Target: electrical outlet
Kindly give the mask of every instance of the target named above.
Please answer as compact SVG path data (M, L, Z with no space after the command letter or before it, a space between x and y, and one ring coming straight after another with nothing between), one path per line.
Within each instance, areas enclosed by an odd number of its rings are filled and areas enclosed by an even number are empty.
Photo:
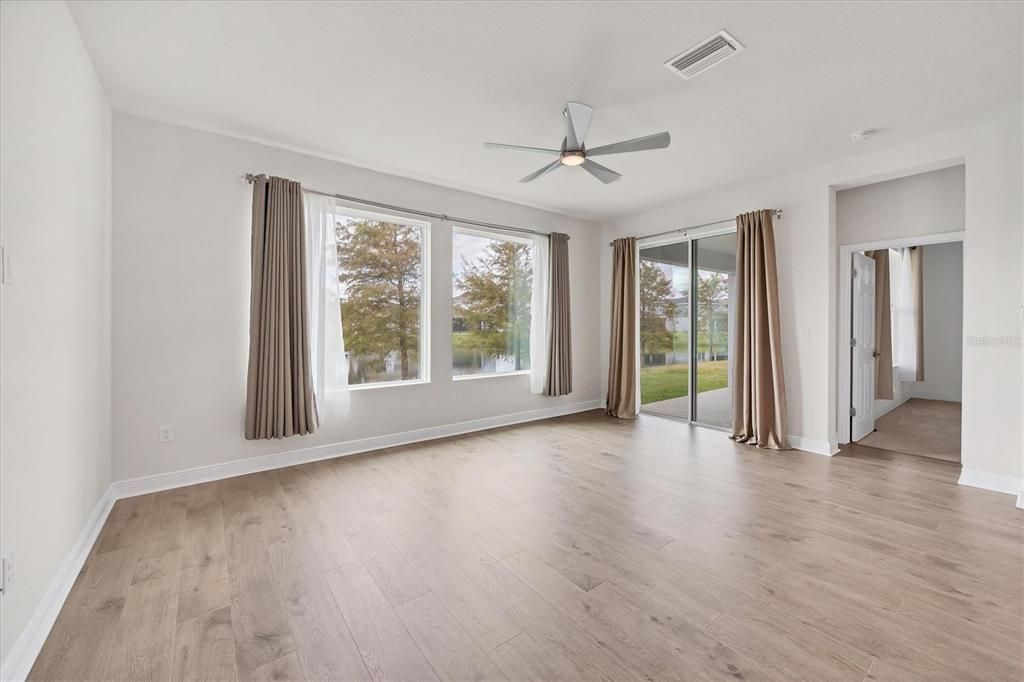
M14 580L14 558L13 553L9 553L0 558L0 594L8 594Z
M164 425L159 427L159 443L167 443L175 441L174 429L173 425Z

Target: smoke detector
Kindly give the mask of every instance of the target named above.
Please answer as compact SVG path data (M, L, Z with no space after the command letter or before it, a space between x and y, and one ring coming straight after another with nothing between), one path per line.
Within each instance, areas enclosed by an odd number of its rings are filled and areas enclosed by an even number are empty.
M849 135L849 141L855 143L862 142L866 140L877 133L877 129L864 129L866 130L855 131Z
M671 71L688 80L718 64L745 48L728 33L724 30L717 33L669 60L664 65Z

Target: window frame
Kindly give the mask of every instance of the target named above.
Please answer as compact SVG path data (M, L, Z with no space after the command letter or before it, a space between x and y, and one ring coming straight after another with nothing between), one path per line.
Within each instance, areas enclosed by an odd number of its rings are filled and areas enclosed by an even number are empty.
M326 393L338 393L431 384L431 347L430 338L431 334L430 321L431 299L430 295L431 285L431 235L433 222L396 213L386 213L363 209L344 200L335 198L335 214L358 219L368 219L411 226L417 226L421 228L420 246L421 250L421 285L420 300L419 377L415 379L386 381L361 384L348 384L344 387L334 387L326 389ZM342 321L342 333L344 336L344 321Z
M534 249L534 240L532 235L527 236L496 229L464 226L460 224L452 223L450 227L452 243L451 254L451 271L449 276L451 313L454 320L454 281L455 273L454 240L456 233L491 239L498 239L525 244L531 247L531 267L537 267L532 261ZM531 368L527 369L498 372L484 372L469 374L456 374L454 366L454 346L453 331L449 328L448 332L451 345L449 363L449 368L453 382L503 377L530 376L532 369L532 357ZM530 333L533 326L531 310L531 318Z

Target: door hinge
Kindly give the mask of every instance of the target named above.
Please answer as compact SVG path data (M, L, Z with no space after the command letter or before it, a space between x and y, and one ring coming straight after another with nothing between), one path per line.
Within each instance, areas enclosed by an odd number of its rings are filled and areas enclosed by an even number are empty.
M856 408L855 407L851 405L850 410L850 416L854 418L857 414Z
M850 341L850 345L851 347L855 347L857 346L857 342L856 338L851 338Z
M851 271L851 278L855 279L857 276L858 272L856 268L852 268Z

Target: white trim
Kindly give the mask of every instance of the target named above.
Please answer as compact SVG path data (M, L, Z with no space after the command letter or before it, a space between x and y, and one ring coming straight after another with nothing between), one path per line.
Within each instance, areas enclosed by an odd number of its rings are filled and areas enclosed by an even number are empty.
M531 375L531 369L524 370L515 370L503 372L481 372L469 374L452 375L452 381L465 381L490 378Z
M851 336L851 283L850 270L852 266L852 254L862 251L955 242L965 242L967 231L962 230L885 240L842 245L838 245L838 316L836 320L837 328L835 352L838 358L837 371L837 386L835 398L836 412L836 438L839 443L850 443L850 419L848 415L851 374L849 343Z
M908 387L909 397L924 400L932 400L962 403L962 395L955 393L944 393L939 391L917 388L912 384Z
M961 485L984 489L1002 493L1018 495L1017 506L1020 507L1020 495L1024 493L1024 486L1021 479L974 469L963 468L957 484Z
M531 421L540 420L600 408L603 401L592 400L480 419L306 448L268 455L237 460L115 482L111 486L117 499L139 495L316 461L420 442Z
M921 246L964 241L966 230L960 230L916 236L901 237L892 239L840 245L840 248L849 250L851 252Z
M862 177L842 183L830 185L832 189L839 191L908 177L959 166L965 165L965 157L961 156L952 158L942 159L916 166L874 174L870 176Z
M830 457L838 453L838 447L834 444L828 441L812 439L794 435L787 435L788 444L795 449L811 453Z
M362 391L386 388L391 388L403 386L407 386L426 385L430 384L429 379L419 379L397 380L382 382L372 382L361 384L349 384L343 387L334 387L326 389L326 393L357 391Z
M684 229L662 235L653 235L649 237L637 236L637 250L653 248L668 245L736 232L737 228L735 222L722 221L722 225L714 224L705 227Z
M1020 509L1024 509L1024 486L1022 486L1017 496L1016 504L1016 508Z
M449 221L453 233L460 233L480 238L524 244L533 244L532 236L524 236L517 232L509 230L504 230L499 227L480 227L466 226L460 223Z
M61 610L109 514L116 499L111 485L101 496L85 524L79 537L53 578L31 617L0 666L0 681L20 681L27 677Z

